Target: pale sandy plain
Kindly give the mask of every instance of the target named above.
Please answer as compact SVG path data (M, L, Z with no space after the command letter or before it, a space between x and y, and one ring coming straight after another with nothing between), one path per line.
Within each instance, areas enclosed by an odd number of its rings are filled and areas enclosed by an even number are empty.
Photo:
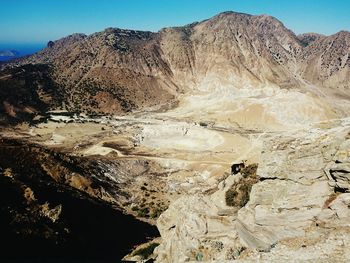
M157 162L168 175L168 187L180 187L180 192L189 193L209 190L226 173L230 172L230 165L244 160L248 163L258 163L261 150L264 139L271 138L272 134L295 129L303 129L322 121L337 118L336 113L321 96L308 92L281 89L274 85L263 85L256 87L249 86L237 88L209 78L200 83L196 88L179 97L179 103L177 107L165 112L150 111L131 114L124 116L103 116L92 118L85 116L66 117L56 114L51 117L51 121L29 128L28 133L35 141L49 146L62 148L74 154L87 156L94 155L111 156L111 158L146 158Z

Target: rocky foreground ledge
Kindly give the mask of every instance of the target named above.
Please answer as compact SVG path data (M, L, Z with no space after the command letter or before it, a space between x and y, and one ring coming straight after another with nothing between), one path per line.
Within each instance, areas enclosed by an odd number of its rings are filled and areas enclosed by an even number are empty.
M163 241L155 251L158 255L157 262L215 261L220 262L235 260L239 262L298 262L350 262L350 256L350 177L350 119L321 123L308 130L291 131L277 136L271 135L265 136L265 143L257 173L259 180L251 189L249 200L242 208L238 206L228 206L225 201L225 194L230 187L245 178L240 174L230 176L220 183L217 191L209 195L200 194L182 197L170 205L169 209L162 214L157 223Z

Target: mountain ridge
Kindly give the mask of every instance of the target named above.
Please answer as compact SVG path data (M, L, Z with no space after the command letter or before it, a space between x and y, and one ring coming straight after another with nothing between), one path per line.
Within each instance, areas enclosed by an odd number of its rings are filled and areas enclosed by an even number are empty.
M332 89L339 86L341 96L348 96L350 73L350 50L350 32L342 31L330 36L309 35L297 36L277 19L267 15L252 15L227 11L200 22L196 22L180 27L168 27L155 32L110 28L88 35L76 33L55 41L50 41L47 47L34 55L6 64L1 68L33 64L47 64L51 67L50 77L52 81L62 88L62 105L58 108L73 111L109 113L120 114L136 110L168 108L167 104L176 104L181 94L209 88L206 83L216 79L215 85L241 87L243 82L247 86L276 85L282 88L302 89L308 92L315 93L315 89L304 88L311 85L323 90L317 94L326 93L325 97L333 93ZM334 51L328 48L327 43L335 43ZM338 60L343 61L339 66Z

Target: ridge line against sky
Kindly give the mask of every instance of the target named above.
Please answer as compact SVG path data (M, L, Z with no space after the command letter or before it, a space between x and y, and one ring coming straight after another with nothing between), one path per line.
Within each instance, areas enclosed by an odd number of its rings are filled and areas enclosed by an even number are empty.
M277 0L178 0L174 1L154 0L66 0L0 0L0 4L2 11L0 17L0 44L7 43L21 44L46 43L50 40L55 40L76 32L88 34L100 31L108 27L115 27L140 30L157 31L164 27L179 26L209 18L223 11L230 11L241 12L255 15L266 14L276 17L288 28L297 34L312 32L328 35L333 34L341 30L350 30L350 17L347 13L350 9L350 1L344 0L295 0L291 1Z

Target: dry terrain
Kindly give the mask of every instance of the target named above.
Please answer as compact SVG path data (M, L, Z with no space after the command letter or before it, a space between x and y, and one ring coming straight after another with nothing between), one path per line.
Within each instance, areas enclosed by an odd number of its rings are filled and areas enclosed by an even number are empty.
M0 163L0 172L7 181L19 180L27 202L55 223L67 204L55 201L54 206L34 198L44 189L26 185L35 179L35 170L28 179L22 175L32 162L46 181L102 203L110 208L133 216L158 228L160 237L143 245L126 257L132 260L153 257L158 262L190 262L195 261L226 262L301 262L346 262L350 260L350 208L349 188L350 124L348 117L350 110L350 32L342 31L329 37L311 33L297 36L276 19L267 15L254 16L226 11L208 20L180 27L166 28L156 33L111 28L91 35L75 34L51 43L47 48L30 57L7 64L0 73L0 117L3 159ZM232 175L231 165L243 163L245 167ZM16 158L23 161L23 165L17 167Z

